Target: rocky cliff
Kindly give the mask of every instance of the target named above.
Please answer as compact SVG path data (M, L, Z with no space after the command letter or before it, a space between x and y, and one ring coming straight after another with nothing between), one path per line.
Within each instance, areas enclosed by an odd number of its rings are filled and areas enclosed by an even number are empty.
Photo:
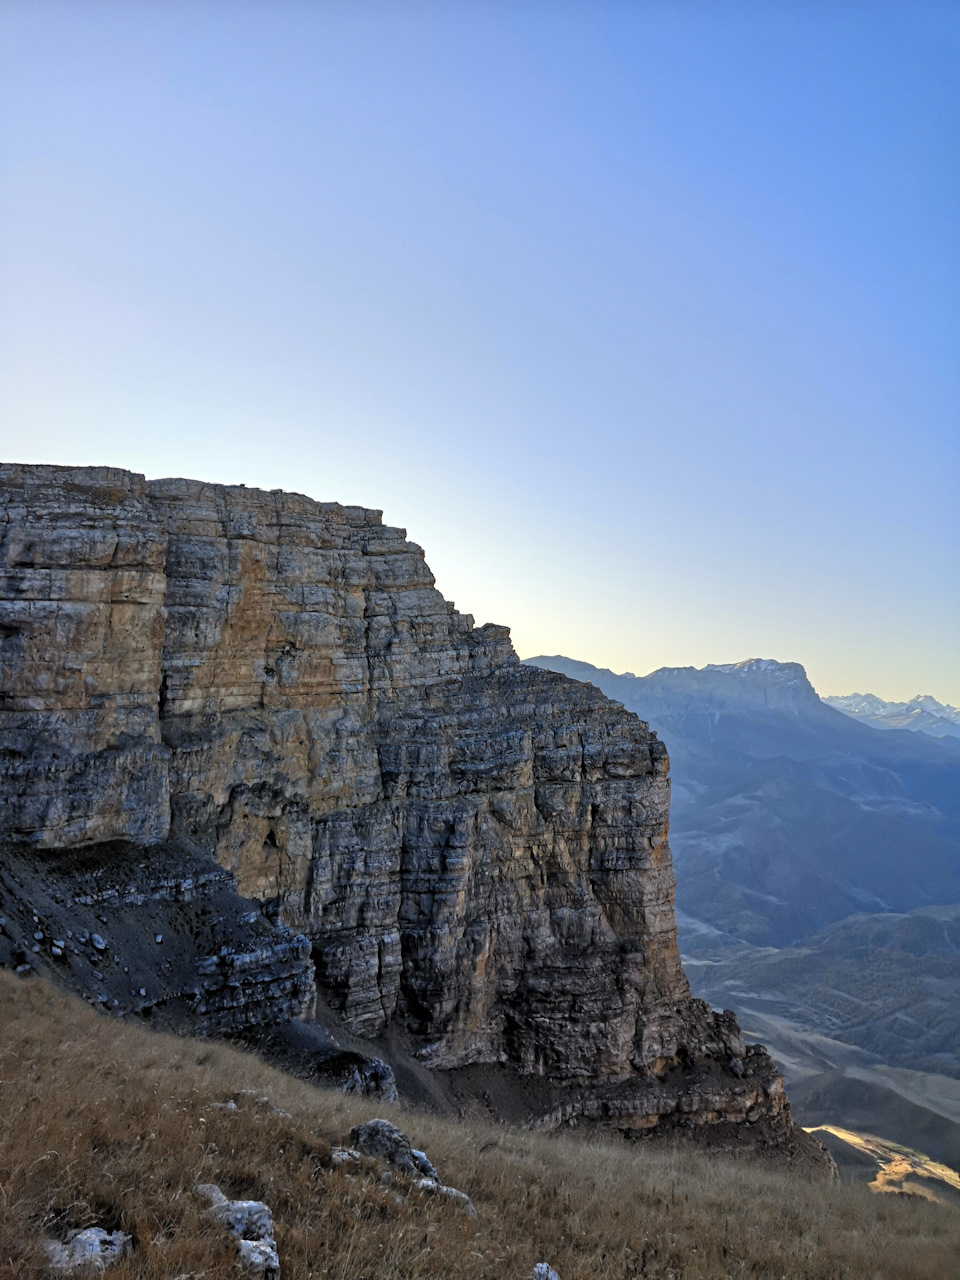
M754 1124L770 1143L796 1142L777 1072L764 1052L746 1050L735 1021L692 998L677 956L668 834L667 752L646 724L590 686L518 663L505 628L475 625L438 594L421 550L373 512L285 493L143 477L111 468L0 467L2 575L0 582L0 838L9 963L51 967L93 993L112 971L151 972L144 992L118 977L100 999L122 1013L150 1003L200 1031L282 1022L307 1009L314 984L348 1031L368 1038L401 1032L420 1061L437 1072L499 1067L550 1086L539 1096L543 1123L585 1118L633 1129ZM106 936L90 942L99 921L126 937L135 965ZM162 952L160 912L179 944L175 961Z

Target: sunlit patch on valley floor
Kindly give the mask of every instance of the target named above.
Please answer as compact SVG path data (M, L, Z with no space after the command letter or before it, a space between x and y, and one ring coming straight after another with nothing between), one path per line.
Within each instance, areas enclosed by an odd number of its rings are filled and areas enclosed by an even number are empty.
M806 1131L823 1139L827 1134L874 1160L877 1166L876 1176L867 1184L874 1192L916 1195L935 1202L952 1204L960 1207L960 1174L951 1168L905 1146L872 1135L857 1132L832 1125L809 1126Z

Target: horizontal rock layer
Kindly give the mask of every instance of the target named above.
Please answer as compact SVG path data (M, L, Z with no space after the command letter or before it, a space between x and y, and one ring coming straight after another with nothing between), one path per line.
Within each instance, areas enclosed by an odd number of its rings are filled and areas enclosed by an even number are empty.
M584 1097L649 1097L650 1081L664 1081L649 1120L680 1108L683 1072L711 1062L732 1097L742 1099L745 1050L735 1023L691 998L676 952L672 870L667 841L669 787L667 752L646 724L587 685L518 664L506 628L475 625L437 593L421 549L373 512L288 494L142 477L117 470L10 466L1 468L0 725L1 838L51 859L120 841L140 862L173 858L184 849L231 874L241 896L256 899L309 942L318 986L352 1031L369 1037L397 1027L412 1037L424 1062L439 1069L494 1062L582 1088ZM780 1096L760 1089L747 1105L789 1125ZM242 984L244 959L215 959L209 977ZM683 1114L707 1122L737 1112L737 1103L693 1107Z

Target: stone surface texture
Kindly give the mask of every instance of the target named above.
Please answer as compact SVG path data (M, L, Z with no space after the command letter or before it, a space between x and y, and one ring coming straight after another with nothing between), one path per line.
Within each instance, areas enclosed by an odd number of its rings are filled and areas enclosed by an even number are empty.
M354 1127L350 1132L348 1139L350 1146L347 1150L354 1150L361 1155L382 1160L402 1173L412 1177L424 1177L439 1182L437 1171L424 1153L413 1148L407 1136L390 1122L382 1119L373 1119Z
M421 549L372 511L281 492L143 477L118 470L9 465L0 468L0 784L4 794L0 839L36 858L95 857L97 847L126 848L147 869L184 851L233 877L237 892L309 944L317 986L351 1031L370 1038L399 1027L435 1070L496 1063L573 1088L577 1115L649 1127L668 1114L688 1125L758 1116L785 1132L791 1125L775 1070L766 1055L747 1055L736 1022L691 996L676 950L672 867L667 841L669 787L666 749L647 725L589 685L519 664L503 626L477 626L438 593ZM211 973L243 986L246 949L205 958Z
M274 1220L272 1212L266 1204L260 1201L228 1199L216 1184L199 1184L194 1189L196 1194L209 1203L208 1215L216 1221L237 1241L240 1269L255 1280L280 1280L281 1271L276 1242L274 1238Z
M161 1029L230 1036L243 1035L295 1019L313 1002L314 989L309 940L264 914L238 895L231 876L208 856L167 841L146 847L115 840L62 850L10 844L0 847L0 961L24 972L40 970L110 1013L139 1014ZM343 1056L331 1043L325 1056L334 1061Z
M48 1266L51 1272L88 1275L102 1273L105 1269L122 1260L132 1252L132 1237L120 1231L109 1233L101 1227L72 1231L65 1242L51 1241L47 1243Z
M438 1195L458 1203L470 1216L476 1216L476 1210L467 1193L441 1183L437 1170L423 1151L413 1148L408 1137L388 1121L381 1119L373 1119L354 1127L349 1134L350 1148L339 1149L337 1164L349 1163L351 1158L364 1156L378 1160L391 1167L380 1176L391 1179L394 1171L411 1179L414 1188L431 1195Z

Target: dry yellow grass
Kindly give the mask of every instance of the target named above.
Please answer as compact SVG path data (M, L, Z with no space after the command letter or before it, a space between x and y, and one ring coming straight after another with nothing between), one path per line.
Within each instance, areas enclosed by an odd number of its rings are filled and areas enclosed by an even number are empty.
M535 1261L548 1260L565 1280L623 1276L707 1280L753 1277L823 1280L954 1280L960 1273L960 1213L950 1208L870 1193L860 1187L817 1184L744 1160L736 1162L654 1147L513 1132L392 1109L314 1089L224 1045L157 1035L139 1024L115 1022L36 979L21 981L0 970L0 1277L43 1275L42 1239L75 1226L121 1227L135 1237L136 1254L107 1273L116 1280L237 1280L236 1253L217 1227L205 1221L192 1189L197 1182L216 1182L230 1195L264 1199L274 1211L284 1280L326 1277L332 1280L526 1279ZM354 1177L329 1165L330 1143L374 1113L394 1119L433 1160L445 1181L470 1193L479 1213L475 1220L450 1203L411 1192L398 1204L371 1164ZM236 1097L236 1111L216 1109Z

